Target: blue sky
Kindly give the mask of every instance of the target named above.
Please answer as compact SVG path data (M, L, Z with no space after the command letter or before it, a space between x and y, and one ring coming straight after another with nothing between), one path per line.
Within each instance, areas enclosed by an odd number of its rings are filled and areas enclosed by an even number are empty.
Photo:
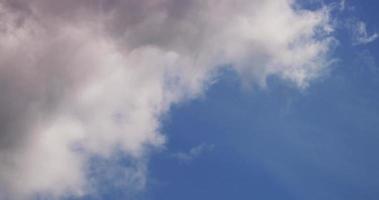
M168 140L166 147L153 154L149 163L149 180L145 191L130 198L150 200L235 199L327 200L375 200L379 198L379 159L377 155L379 148L379 73L378 60L379 45L378 41L360 45L353 45L352 36L346 27L340 26L336 33L339 42L332 55L336 60L328 74L314 81L308 88L300 90L287 82L274 77L269 77L267 87L244 87L235 71L225 70L219 74L218 79L201 98L175 105L166 116L163 121L162 131L167 134ZM347 1L351 10L337 14L347 20L356 19L365 21L371 32L379 30L377 9L379 5L378 1ZM176 156L178 152L190 154L190 150L200 146L212 146L184 162ZM122 189L111 189L112 192L104 194L104 199L123 199L126 194Z
M166 149L152 155L149 167L150 178L146 191L132 197L136 199L158 200L224 199L246 199L317 200L321 199L346 200L354 200L358 199L373 200L378 199L379 175L379 158L377 157L379 138L378 132L379 128L379 76L377 66L369 66L366 59L359 56L368 54L375 60L378 44L373 43L364 47L340 47L336 50L340 60L328 77L317 81L304 91L300 91L275 78L270 79L267 88L257 88L251 89L243 88L237 75L230 71L223 72L219 82L215 83L202 98L175 106L164 121L163 131L168 134L169 140ZM214 145L213 150L206 151L189 162L181 162L172 155L178 152L189 152L190 149L203 144ZM104 194L103 199L122 199L127 195L122 188L112 188L109 193Z
M109 1L102 0L90 1L0 0L0 43L0 105L0 200L214 200L247 199L270 200L379 200L379 73L379 2L375 0L320 1L254 0L220 0L216 6L213 0Z
M162 200L181 199L281 199L318 200L322 199L341 200L355 200L359 199L374 200L379 198L379 159L377 155L379 148L379 69L377 63L379 48L379 42L356 46L352 45L350 35L343 30L337 33L340 42L334 54L338 59L330 73L325 77L316 81L307 89L300 91L275 78L270 78L267 88L243 88L235 73L227 71L220 76L220 81L213 85L203 98L176 106L170 113L164 124L164 131L170 136L167 149L153 157L150 167L152 178L146 199ZM347 17L354 16L366 21L371 30L379 30L377 9L379 5L377 1L347 1L356 8L353 12L341 14ZM186 165L170 157L171 152L187 151L193 147L203 143L215 145L213 150L205 153Z

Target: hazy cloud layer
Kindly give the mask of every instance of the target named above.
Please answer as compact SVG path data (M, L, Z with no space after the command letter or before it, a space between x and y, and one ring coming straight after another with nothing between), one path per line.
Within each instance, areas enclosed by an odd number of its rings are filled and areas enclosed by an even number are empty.
M6 199L29 199L36 195L48 195L52 198L59 198L66 195L82 195L92 191L92 182L87 171L96 167L89 164L90 159L95 156L110 159L120 151L137 164L125 168L125 182L143 184L147 151L151 147L158 147L164 144L165 138L159 131L161 115L168 111L170 105L193 98L204 92L219 68L229 66L240 73L242 78L254 84L264 84L267 77L273 75L294 83L301 88L306 87L311 80L318 77L328 65L327 54L333 39L328 36L333 30L329 23L329 13L327 7L312 11L299 8L294 1L288 0L187 0L0 0L0 191Z

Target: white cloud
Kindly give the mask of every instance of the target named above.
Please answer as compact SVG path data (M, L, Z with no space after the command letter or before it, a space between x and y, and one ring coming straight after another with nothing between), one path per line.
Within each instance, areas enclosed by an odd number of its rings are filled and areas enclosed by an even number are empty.
M201 144L193 147L187 152L178 152L173 154L172 156L178 160L180 162L188 163L192 161L200 156L213 150L215 146L216 145L212 145L203 143Z
M294 83L303 89L327 67L329 50L332 40L329 36L332 29L327 8L313 11L296 8L292 0L271 0L265 1L253 0L192 0L188 1L168 0L97 1L79 0L56 1L46 0L0 0L0 130L0 191L14 199L29 199L36 194L46 194L53 198L59 198L66 195L81 195L93 191L87 172L91 158L95 156L111 160L119 150L136 162L147 159L149 147L162 147L166 138L160 131L160 117L169 110L171 105L197 97L205 91L220 66L228 65L241 74L242 79L264 85L267 76L276 76ZM143 185L143 181L146 169L143 163L126 169L125 178Z
M367 30L366 25L364 22L360 21L354 21L352 27L353 38L353 42L355 45L364 44L370 43L378 39L379 35L379 34L375 32L376 33L369 34Z

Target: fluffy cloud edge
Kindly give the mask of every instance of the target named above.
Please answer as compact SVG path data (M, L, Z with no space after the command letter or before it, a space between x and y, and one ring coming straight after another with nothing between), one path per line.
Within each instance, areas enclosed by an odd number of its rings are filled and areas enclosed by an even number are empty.
M0 13L3 17L0 24L1 30L0 83L3 83L0 116L2 127L1 140L10 142L0 145L0 184L11 199L28 199L36 195L46 195L58 199L66 195L80 196L92 191L88 175L89 161L96 156L106 159L112 159L118 150L140 165L125 166L126 174L120 178L135 180L131 184L139 183L143 187L146 169L145 162L137 162L147 159L149 146L158 148L165 143L164 135L160 131L160 117L169 110L171 105L195 98L204 92L221 66L229 66L240 74L243 79L264 85L268 76L276 76L293 83L300 88L306 88L311 80L317 79L328 66L328 53L333 42L329 11L326 7L316 10L296 8L296 2L288 0L257 1L197 0L185 2L170 0L149 1L145 0L127 2L121 1L75 1L17 0L13 1L1 0Z

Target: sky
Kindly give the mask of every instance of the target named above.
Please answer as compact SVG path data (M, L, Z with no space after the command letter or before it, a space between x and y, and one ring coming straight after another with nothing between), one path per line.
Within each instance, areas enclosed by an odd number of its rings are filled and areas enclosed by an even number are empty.
M379 158L375 155L379 150L379 29L377 10L379 3L374 0L359 1L355 0L266 0L187 0L0 0L0 200L103 200L111 199L152 200L221 199L346 200L375 200L379 198Z

